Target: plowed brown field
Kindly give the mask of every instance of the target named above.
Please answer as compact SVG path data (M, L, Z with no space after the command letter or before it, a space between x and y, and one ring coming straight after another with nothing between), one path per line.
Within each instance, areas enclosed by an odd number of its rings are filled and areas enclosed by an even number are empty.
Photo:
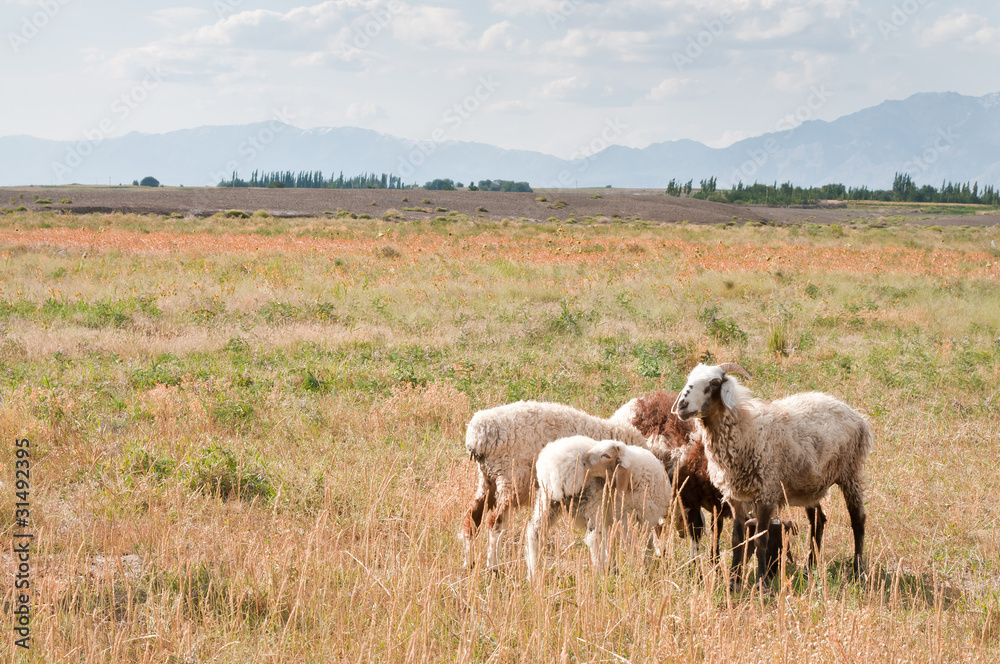
M858 208L783 208L731 205L688 198L669 197L660 192L645 190L586 189L519 193L407 190L343 190L321 189L87 187L53 187L0 188L0 205L23 206L38 211L43 207L34 203L35 199L52 200L51 208L80 214L96 212L207 216L235 208L248 212L265 209L277 217L309 217L342 210L379 217L391 208L405 218L421 218L441 214L438 208L490 219L566 220L572 217L611 220L618 218L654 222L724 223L728 222L793 223L808 221L819 223L841 223L887 215L902 215L916 223L947 225L991 225L1000 223L1000 215L953 215L925 214L920 208L891 206ZM72 200L69 204L56 203L66 199Z

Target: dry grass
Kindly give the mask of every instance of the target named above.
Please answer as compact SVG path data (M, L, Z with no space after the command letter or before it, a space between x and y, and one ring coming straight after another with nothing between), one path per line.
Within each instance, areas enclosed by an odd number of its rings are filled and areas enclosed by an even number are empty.
M0 429L33 442L34 645L23 661L140 662L349 661L733 661L856 662L995 661L1000 657L1000 576L996 495L1000 488L1000 257L989 248L997 229L844 228L704 227L635 224L571 225L478 224L475 220L393 224L376 221L243 219L179 220L129 216L55 217L29 214L0 218ZM595 576L579 537L558 526L542 583L528 584L520 559L520 517L503 548L506 570L497 576L463 568L456 532L476 476L462 446L464 425L476 409L522 398L557 399L605 416L635 394L681 386L687 371L702 358L739 361L754 373L754 393L768 398L806 389L827 390L869 415L877 437L869 468L869 578L859 583L843 577L850 566L849 526L839 493L831 492L825 559L816 574L792 569L770 593L729 594L719 571L687 558L687 543L669 537L664 559L644 568L636 551L620 550L617 574ZM13 446L0 451L1 523L13 522ZM10 526L3 530L3 602L13 598ZM2 660L16 660L9 629L0 647ZM804 533L794 545L800 564L806 554Z

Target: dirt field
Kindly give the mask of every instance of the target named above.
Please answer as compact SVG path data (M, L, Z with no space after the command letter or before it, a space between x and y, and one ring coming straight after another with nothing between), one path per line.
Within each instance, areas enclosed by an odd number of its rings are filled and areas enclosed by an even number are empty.
M958 215L925 214L919 207L895 205L834 208L782 208L732 205L664 195L651 190L599 189L561 190L524 193L406 190L342 190L316 189L88 187L42 187L0 188L0 206L24 206L30 210L44 210L44 206L79 214L98 212L207 216L234 208L248 212L265 209L277 217L309 217L340 210L380 217L391 209L407 220L454 212L493 219L524 219L540 221L548 219L591 221L622 219L658 222L723 223L733 221L777 224L806 222L841 223L884 217L903 217L896 220L929 225L1000 225L1000 214ZM71 203L61 204L57 201L69 199ZM39 199L52 202L36 204Z

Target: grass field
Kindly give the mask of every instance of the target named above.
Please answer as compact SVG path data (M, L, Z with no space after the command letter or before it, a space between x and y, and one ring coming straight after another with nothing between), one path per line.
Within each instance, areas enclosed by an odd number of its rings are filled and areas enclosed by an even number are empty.
M519 662L524 661L943 662L1000 660L1000 253L998 228L919 228L880 224L767 226L483 223L461 216L414 223L332 219L176 219L114 215L60 216L27 212L0 217L0 379L2 586L5 607L14 606L15 436L31 440L32 648L22 653L4 626L0 660L37 662ZM636 551L620 550L616 574L594 575L581 537L559 526L541 583L528 584L521 558L521 513L506 537L503 574L463 569L456 531L475 483L475 467L464 455L464 427L474 410L524 398L562 401L604 416L635 395L682 386L687 372L699 361L738 361L755 376L748 386L762 398L821 388L866 414L876 436L868 467L868 577L850 581L850 528L839 492L831 491L826 546L818 574L793 569L769 592L727 593L725 577L671 533L663 559L645 567ZM806 556L804 527L793 546L800 567ZM801 509L786 513L804 526Z

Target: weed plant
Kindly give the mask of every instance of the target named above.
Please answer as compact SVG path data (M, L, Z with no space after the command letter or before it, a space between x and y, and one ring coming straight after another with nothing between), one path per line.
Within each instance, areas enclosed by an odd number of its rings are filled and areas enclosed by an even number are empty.
M331 217L281 220L263 215L173 219L134 215L59 215L18 211L0 218L0 421L7 436L32 440L33 647L15 654L10 630L0 643L1 659L35 662L795 661L806 662L997 661L1000 656L1000 550L996 494L1000 491L1000 260L990 243L1000 241L996 228L745 226L494 222L458 216L424 223ZM628 399L658 389L678 389L696 362L738 361L755 376L748 384L763 399L814 389L830 392L867 415L876 437L868 468L868 576L850 579L850 527L837 489L825 503L830 520L820 566L807 574L806 519L798 508L784 511L801 529L791 544L796 561L770 590L729 593L724 573L670 532L663 558L643 565L639 551L620 546L614 574L594 574L580 536L557 524L541 581L528 583L521 560L523 513L514 518L502 549L503 570L491 576L477 547L477 567L465 570L456 531L475 486L475 465L464 455L464 427L475 410L521 399L554 400L607 416ZM14 446L0 450L0 518L12 524ZM0 576L5 606L14 600L13 575ZM5 552L13 544L9 525L1 535Z

